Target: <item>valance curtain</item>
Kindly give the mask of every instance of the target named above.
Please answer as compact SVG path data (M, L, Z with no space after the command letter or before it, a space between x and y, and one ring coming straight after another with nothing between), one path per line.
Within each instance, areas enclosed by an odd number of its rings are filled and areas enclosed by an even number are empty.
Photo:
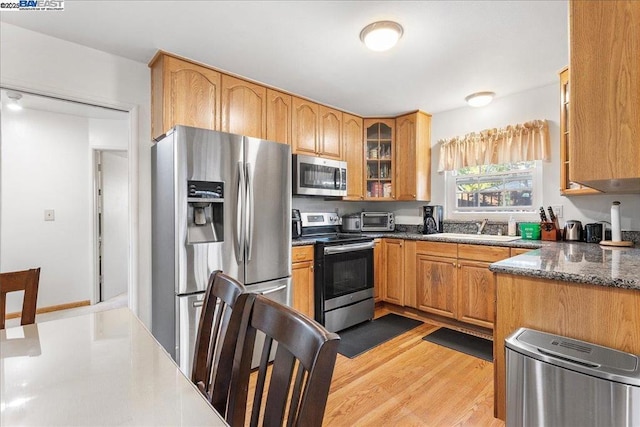
M548 124L546 120L534 120L522 124L512 125L499 129L487 129L477 133L471 133L461 137L457 137L438 141L441 146L438 171L455 170L463 167L492 164L513 163L521 161L543 160L550 161L550 146Z

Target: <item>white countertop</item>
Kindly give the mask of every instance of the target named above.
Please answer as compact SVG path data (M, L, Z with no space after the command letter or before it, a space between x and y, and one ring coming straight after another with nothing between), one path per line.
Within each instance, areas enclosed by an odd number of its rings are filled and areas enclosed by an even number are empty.
M49 426L58 425L71 426L90 425L119 426L124 425L139 426L156 425L189 426L197 425L224 426L226 422L207 402L143 325L127 307L70 318L0 330L0 426Z

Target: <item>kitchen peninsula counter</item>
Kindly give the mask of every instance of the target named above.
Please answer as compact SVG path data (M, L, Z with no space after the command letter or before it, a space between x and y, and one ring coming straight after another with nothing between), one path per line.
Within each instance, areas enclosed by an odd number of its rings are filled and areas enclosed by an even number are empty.
M578 283L640 290L640 249L634 248L627 248L605 247L595 244L576 242L553 242L530 252L491 264L490 268L493 272Z

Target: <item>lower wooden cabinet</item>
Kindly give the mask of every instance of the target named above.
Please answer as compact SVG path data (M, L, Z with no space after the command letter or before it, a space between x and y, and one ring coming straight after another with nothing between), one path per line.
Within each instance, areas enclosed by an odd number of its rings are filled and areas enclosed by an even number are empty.
M383 257L385 266L384 270L382 299L387 302L399 305L404 305L404 253L403 251L404 241L400 239L384 239L383 247Z
M417 309L430 313L490 329L493 328L495 316L495 275L488 268L491 263L511 256L508 248L502 247L434 242L418 242L416 256L415 277L417 292Z
M374 301L377 302L382 299L382 291L384 275L384 267L383 247L382 249L383 243L382 239L375 239L374 253L373 258L374 256Z
M458 284L457 313L456 318L460 321L473 324L487 328L493 329L495 314L495 280L494 273L488 270L490 263L464 260L458 260Z
M416 281L418 285L417 302L417 308L423 311L451 318L456 318L457 292L457 272L455 259L442 258L427 256L419 253L416 257Z
M314 263L313 246L292 247L292 307L311 318L314 319Z

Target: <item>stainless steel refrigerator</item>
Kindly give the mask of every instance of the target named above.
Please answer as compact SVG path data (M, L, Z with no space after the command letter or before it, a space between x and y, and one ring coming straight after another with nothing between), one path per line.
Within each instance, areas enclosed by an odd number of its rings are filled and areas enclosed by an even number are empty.
M253 292L258 292L287 305L291 303L291 225L291 153L288 145L232 134L182 126L176 126L152 147L152 333L177 362L185 374L190 375L195 339L203 297L212 271L221 270L243 283Z

